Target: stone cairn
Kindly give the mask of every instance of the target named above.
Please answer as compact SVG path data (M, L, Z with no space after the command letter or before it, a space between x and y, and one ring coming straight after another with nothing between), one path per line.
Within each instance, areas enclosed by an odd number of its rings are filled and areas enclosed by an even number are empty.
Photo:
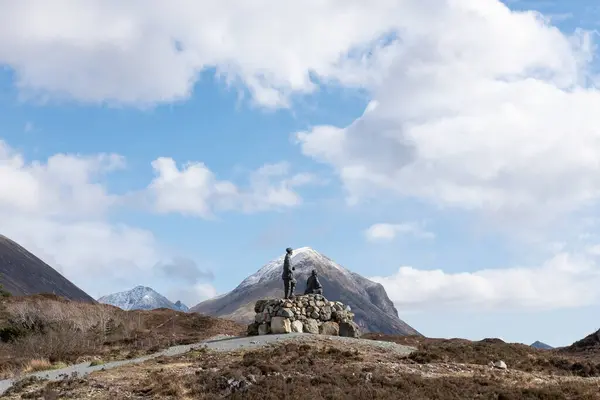
M248 326L248 336L272 334L280 334L293 332L352 337L360 337L360 331L358 325L353 321L354 315L351 311L350 307L340 302L329 301L320 294L309 294L307 295L297 296L291 299L269 299L257 301L255 305L255 321Z

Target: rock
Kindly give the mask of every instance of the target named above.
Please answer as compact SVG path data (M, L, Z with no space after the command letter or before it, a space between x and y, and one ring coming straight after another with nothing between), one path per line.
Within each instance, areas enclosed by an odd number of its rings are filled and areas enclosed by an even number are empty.
M339 328L339 335L345 337L359 338L361 335L360 329L358 325L354 322L352 321L346 321L348 322L344 322L340 323Z
M494 368L505 370L507 369L507 366L505 362L501 360L491 363Z
M340 331L339 323L353 321L354 315L343 303L330 301L318 294L309 294L287 299L280 299L260 300L255 303L255 323L248 327L248 334L253 335L273 333L304 332L316 334L322 332L326 335L338 335ZM354 325L345 330L354 338L358 331ZM332 323L324 325L327 321Z
M293 332L302 333L303 331L303 322L299 320L298 320L291 322L291 331Z
M286 318L294 318L294 312L289 308L282 308L277 312L277 316L283 317Z
M261 313L264 311L265 307L271 300L267 299L262 299L264 300L258 300L255 304L255 305L254 309L255 313Z
M263 323L258 326L258 335L267 335L269 332L269 324L265 323Z
M326 306L322 308L320 314L320 319L327 321L331 320L332 315L332 311L330 306Z
M291 324L289 319L287 318L276 316L278 317L273 317L271 320L271 333L276 334L290 333L291 331Z
M259 324L255 323L251 323L253 324L249 324L247 328L247 335L250 336L255 336L259 334L259 329L258 331Z
M334 336L338 336L339 334L340 327L336 322L328 321L330 322L325 322L320 326L319 330L320 334L325 335Z
M303 326L304 332L314 334L319 334L319 327L317 321L314 319L308 319L304 321L303 322Z

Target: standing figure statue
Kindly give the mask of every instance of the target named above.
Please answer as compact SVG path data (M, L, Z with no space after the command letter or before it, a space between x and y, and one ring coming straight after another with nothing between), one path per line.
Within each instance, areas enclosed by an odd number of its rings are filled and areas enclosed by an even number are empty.
M284 284L285 298L287 299L291 298L294 294L296 283L296 281L294 277L293 272L296 268L291 266L291 257L293 252L293 248L287 248L285 258L284 257L282 280L283 278Z
M323 288L317 277L317 270L313 269L310 276L309 277L306 284L306 288L304 294L318 294L323 295Z

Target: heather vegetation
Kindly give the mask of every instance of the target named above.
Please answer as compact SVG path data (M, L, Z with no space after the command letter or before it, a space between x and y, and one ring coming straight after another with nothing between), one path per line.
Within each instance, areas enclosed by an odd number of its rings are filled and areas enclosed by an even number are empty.
M26 297L17 296L5 299L0 306L0 373L4 378L24 371L37 369L32 364L46 363L52 368L61 365L88 361L93 362L132 358L178 344L194 343L220 333L239 334L244 331L244 327L233 322L194 314L188 314L165 309L149 311L127 311L108 305L69 301L52 295L39 295Z

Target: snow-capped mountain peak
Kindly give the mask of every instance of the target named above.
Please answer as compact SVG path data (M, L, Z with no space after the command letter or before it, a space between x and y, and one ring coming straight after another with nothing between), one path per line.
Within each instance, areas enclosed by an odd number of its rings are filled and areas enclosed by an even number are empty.
M178 301L179 304L175 304L160 294L149 287L139 285L130 290L116 293L104 296L98 299L98 302L115 306L125 310L150 310L160 308L167 308L179 311L187 311L187 306Z
M401 334L420 335L417 331L399 318L397 310L381 284L372 281L346 269L329 258L309 247L302 247L292 251L291 266L295 268L294 275L297 281L296 294L302 294L306 287L306 282L313 269L317 271L326 299L334 301L340 301L350 306L355 314L355 321L365 330L390 334ZM283 293L282 271L285 254L282 254L245 279L233 290L216 298L207 300L191 308L191 312L222 317L248 323L254 320L254 303L260 299L281 297Z
M350 276L351 272L315 250L309 247L303 247L293 250L291 260L292 266L296 269L295 274L305 274L310 272L314 265L320 265L328 269L332 269L346 276ZM282 270L285 253L263 266L259 271L245 279L240 285L242 287L248 287L264 281L268 281L277 278L277 276L282 274Z

